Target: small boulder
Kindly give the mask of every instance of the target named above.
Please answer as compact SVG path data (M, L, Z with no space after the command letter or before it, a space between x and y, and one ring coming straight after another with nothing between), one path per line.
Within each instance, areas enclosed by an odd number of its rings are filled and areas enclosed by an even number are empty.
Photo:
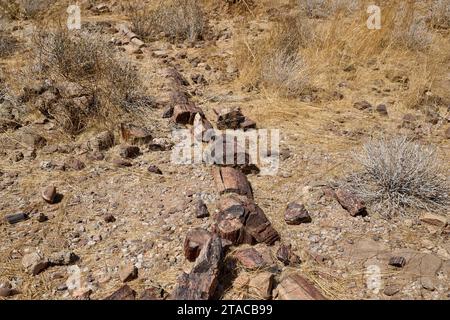
M119 153L122 158L129 159L133 159L139 156L140 154L140 148L137 146L133 146L125 145L120 147Z
M26 272L27 272L33 275L36 275L43 271L49 267L49 263L48 259L44 258L41 254L37 252L32 252L34 253L27 254L23 256L22 260L22 264Z
M132 264L130 263L122 265L119 269L119 277L122 282L128 282L133 280L137 278L138 276L138 269Z
M205 203L201 200L198 200L197 204L196 205L196 217L199 218L204 218L209 216L209 212L207 207Z
M285 222L290 225L297 225L303 223L308 223L312 221L312 220L308 212L303 204L300 204L292 202L293 203L289 203L285 212Z
M267 300L272 298L272 291L274 283L274 275L269 272L262 272L251 278L249 285L249 293L254 296L258 299L262 299Z
M47 186L42 192L42 197L46 202L50 204L54 204L56 199L57 193L56 187L54 186Z

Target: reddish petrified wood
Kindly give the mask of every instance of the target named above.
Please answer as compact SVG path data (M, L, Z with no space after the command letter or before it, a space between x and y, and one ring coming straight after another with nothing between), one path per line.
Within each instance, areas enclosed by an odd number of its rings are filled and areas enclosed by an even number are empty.
M204 114L202 110L191 103L187 103L189 104L182 104L176 105L175 104L172 118L175 123L182 124L188 124L192 125L194 122L195 117L198 113L203 119L204 115Z
M192 262L196 260L204 246L211 238L211 233L204 229L198 228L191 230L187 233L184 244L184 251L186 259Z
M277 299L282 300L327 300L318 289L309 281L298 273L294 273L284 277L280 283L277 288Z
M343 208L349 212L352 216L363 215L367 215L365 203L360 199L354 194L353 194L347 190L342 188L340 188L335 191L336 198Z
M207 300L212 298L217 286L219 273L223 255L223 250L221 240L217 235L213 235L204 246L192 270L189 274L184 273L179 277L178 282L172 294L171 299L176 300Z
M128 286L129 285L125 285L123 286L105 299L106 300L135 300L136 294L137 293Z
M245 175L240 171L236 169L229 167L221 167L219 168L214 168L213 174L217 188L220 194L229 193L235 193L246 196L253 199L253 194L251 186Z

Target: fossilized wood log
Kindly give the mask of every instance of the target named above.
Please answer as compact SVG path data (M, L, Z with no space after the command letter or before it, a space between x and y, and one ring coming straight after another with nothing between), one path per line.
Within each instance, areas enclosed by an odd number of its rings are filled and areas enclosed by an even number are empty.
M203 110L190 103L187 104L180 105L176 105L175 104L172 118L175 123L182 124L188 124L192 125L194 122L195 117L198 113L203 119L204 115Z
M253 199L253 192L251 186L244 173L236 169L229 167L223 167L217 168L217 167L213 169L213 175L216 185L217 189L220 194L231 193L235 193L246 196Z
M212 236L210 232L204 229L198 228L191 230L187 233L184 244L184 252L186 259L192 262L196 260L206 243L210 240Z
M361 215L365 215L367 214L366 209L366 207L363 201L349 191L345 189L341 188L338 188L335 193L337 201L341 204L342 207L350 213L350 215L354 216Z
M217 287L220 268L223 256L223 250L221 240L217 235L213 235L209 241L205 244L190 273L184 273L178 278L178 282L172 294L171 299L176 300L207 300L212 298Z

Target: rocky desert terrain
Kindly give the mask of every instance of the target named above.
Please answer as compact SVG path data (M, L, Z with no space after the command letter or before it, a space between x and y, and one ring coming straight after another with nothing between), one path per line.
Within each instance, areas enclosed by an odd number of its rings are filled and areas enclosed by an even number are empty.
M132 1L0 0L0 299L419 299L448 300L450 296L450 2L445 0L409 1L377 1L381 16L379 27L369 28L372 2L353 0L200 0ZM262 164L183 164L172 161L178 141L172 131L186 129L194 144L207 144L192 133L194 123L206 128L241 130L276 129L280 132L279 150L270 155L280 160L276 174L262 174ZM81 27L72 27L80 10Z

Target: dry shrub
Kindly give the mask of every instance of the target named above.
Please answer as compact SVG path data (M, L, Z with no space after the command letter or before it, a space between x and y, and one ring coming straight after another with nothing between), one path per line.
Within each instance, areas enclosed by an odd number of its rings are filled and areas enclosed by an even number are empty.
M450 27L450 2L447 0L434 0L430 10L430 19L432 27L436 28L445 29L449 29Z
M16 38L10 35L3 33L0 30L0 58L4 58L11 55L16 51L18 43L17 42Z
M282 96L298 96L308 89L310 83L308 65L300 53L301 48L306 47L313 37L313 31L309 23L297 14L285 17L282 21L277 22L268 36L260 39L252 45L245 43L240 45L237 61L241 74L241 78L244 82L248 82L255 85L259 83L278 94Z
M0 9L12 19L17 19L21 18L28 19L34 19L40 14L47 10L51 5L55 4L56 0L0 0Z
M137 107L141 107L145 104L133 103L141 100L141 83L136 70L132 65L119 59L114 50L100 35L84 33L70 33L62 28L52 32L41 33L35 36L36 50L36 56L39 61L39 69L43 78L48 79L53 83L69 83L76 87L81 87L89 102L85 108L80 108L79 104L75 103L71 100L64 100L52 106L51 110L39 110L45 114L55 118L64 130L72 134L79 133L90 124L98 122L99 118L107 124L113 125L116 118L124 111L137 111Z
M413 51L423 51L427 50L431 46L433 39L433 34L429 31L424 19L416 19L405 28L399 28L394 32L393 39L397 45L403 46Z
M337 13L338 11L342 11L350 13L358 9L359 5L359 0L299 0L298 2L300 8L305 15L310 18L326 18L332 15Z
M168 1L161 1L154 10L146 5L132 6L129 10L134 32L144 39L149 40L156 40L162 33L172 41L182 41L186 40L190 41L194 41L202 39L205 25L205 19L204 14L197 0L172 0Z
M436 156L436 151L433 147L419 144L404 137L374 139L365 144L361 153L354 156L362 170L353 174L343 183L345 187L361 197L378 212L387 218L400 214L406 214L410 209L434 211L441 214L448 214L450 207L450 186L448 174L443 165Z

